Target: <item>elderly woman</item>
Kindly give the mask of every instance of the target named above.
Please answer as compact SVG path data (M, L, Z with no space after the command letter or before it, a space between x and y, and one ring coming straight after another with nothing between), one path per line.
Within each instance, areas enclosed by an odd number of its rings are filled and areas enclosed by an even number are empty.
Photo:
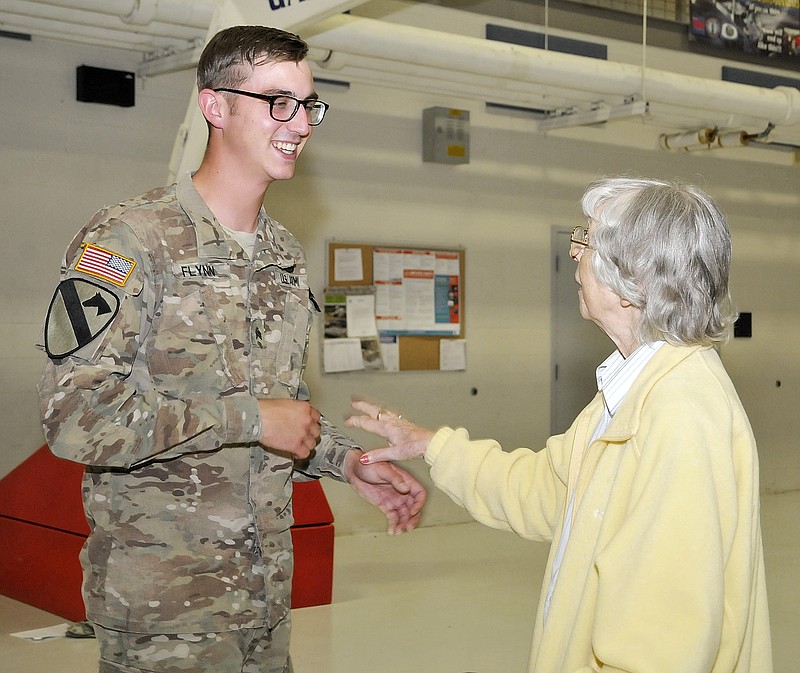
M580 673L621 671L641 673L770 673L772 666L760 520L756 445L747 416L714 347L728 338L733 322L728 288L731 242L725 219L710 197L695 187L625 177L601 180L588 186L582 201L588 227L576 227L570 240L581 315L600 326L617 348L597 369L598 393L563 435L552 436L538 453L523 447L506 453L494 440L471 440L465 429L427 430L365 401L353 402L358 413L346 422L386 438L389 446L363 455L363 462L424 456L435 484L481 523L552 544L536 616L529 670L536 673Z

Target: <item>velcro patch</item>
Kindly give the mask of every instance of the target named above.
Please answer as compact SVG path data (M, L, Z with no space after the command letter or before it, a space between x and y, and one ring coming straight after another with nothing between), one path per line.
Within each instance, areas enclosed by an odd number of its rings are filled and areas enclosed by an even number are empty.
M191 263L173 264L173 274L178 278L186 279L191 278L208 278L212 279L223 278L231 278L231 273L230 264L219 262L189 262Z
M305 276L297 275L278 269L277 276L279 283L285 287L297 289L309 289Z
M136 265L135 261L95 245L87 243L83 247L79 260L74 269L111 283L120 287L124 287Z
M71 278L61 282L57 288L51 301L46 318L44 331L46 352L50 358L55 359L66 357L88 344L107 328L119 311L120 300L113 292L96 283L78 278Z

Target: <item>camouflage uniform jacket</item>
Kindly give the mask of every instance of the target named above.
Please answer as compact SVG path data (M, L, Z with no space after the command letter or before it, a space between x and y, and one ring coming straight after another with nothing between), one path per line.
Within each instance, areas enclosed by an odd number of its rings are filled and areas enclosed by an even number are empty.
M100 211L67 248L60 282L46 317L43 345L49 356L39 387L43 424L48 444L55 455L86 465L82 496L91 532L82 552L87 617L109 628L138 632L189 632L226 630L276 622L288 613L292 561L290 537L292 480L328 475L343 481L342 463L353 443L323 418L322 438L312 459L302 466L257 444L262 433L257 398L309 398L302 376L314 303L307 284L304 252L290 233L261 210L252 262L239 245L226 236L187 175L175 185Z

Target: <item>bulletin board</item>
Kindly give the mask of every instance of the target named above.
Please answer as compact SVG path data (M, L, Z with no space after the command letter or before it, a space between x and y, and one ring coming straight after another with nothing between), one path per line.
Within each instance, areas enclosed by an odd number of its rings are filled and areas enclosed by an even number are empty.
M461 247L435 248L400 245L329 241L327 245L327 292L365 293L375 293L376 320L381 338L396 340L398 359L396 371L417 370L464 369L463 366L448 367L442 360L442 353L454 346L463 350L465 341L464 320L465 292L464 288L465 268L465 250ZM388 296L386 284L388 260L394 265L399 255L405 255L407 259L423 260L425 268L435 268L434 275L436 314L434 326L416 325L401 321L396 324L381 314L387 304L380 298ZM431 286L430 272L405 269L405 282L395 281L394 286L406 284L406 290L418 281L423 289Z

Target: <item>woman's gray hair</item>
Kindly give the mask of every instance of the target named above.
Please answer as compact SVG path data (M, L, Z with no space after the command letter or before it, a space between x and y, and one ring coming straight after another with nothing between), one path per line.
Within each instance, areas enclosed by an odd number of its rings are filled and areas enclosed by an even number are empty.
M596 181L588 186L582 199L583 214L595 221L591 246L596 249L589 261L598 280L620 296L642 310L637 334L642 342L661 340L680 345L696 344L709 345L726 341L730 336L736 316L732 309L728 283L731 255L731 237L724 215L708 195L695 186L650 179L619 177Z

